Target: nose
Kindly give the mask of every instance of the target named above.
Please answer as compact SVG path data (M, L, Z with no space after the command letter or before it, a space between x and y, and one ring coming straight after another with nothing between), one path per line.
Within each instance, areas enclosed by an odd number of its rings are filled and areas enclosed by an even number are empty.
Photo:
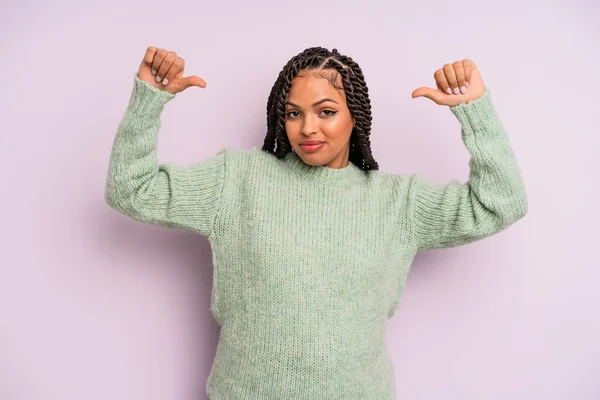
M315 134L318 129L318 118L311 115L309 115L304 118L301 130L301 133L306 136Z

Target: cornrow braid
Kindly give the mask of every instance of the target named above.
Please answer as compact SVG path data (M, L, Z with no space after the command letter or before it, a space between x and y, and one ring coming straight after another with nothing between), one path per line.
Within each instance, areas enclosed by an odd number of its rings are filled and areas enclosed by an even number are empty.
M347 56L342 55L334 48L331 52L322 47L312 47L305 50L290 59L280 73L269 95L267 106L267 131L262 150L281 159L292 150L285 129L285 104L294 78L303 70L311 71L336 70L341 78L346 97L348 107L356 122L350 137L350 147L349 160L364 171L378 170L378 163L373 159L370 143L371 121L372 121L370 100L368 94L368 89L362 71L357 63ZM337 89L343 89L337 84L335 75L328 78L330 84Z

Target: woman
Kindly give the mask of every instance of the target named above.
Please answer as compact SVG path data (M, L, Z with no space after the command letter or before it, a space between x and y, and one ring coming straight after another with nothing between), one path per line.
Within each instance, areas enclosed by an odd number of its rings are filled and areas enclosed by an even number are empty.
M362 70L351 58L320 47L307 49L287 62L274 85L267 103L268 130L262 148L239 151L225 148L214 157L185 167L157 163L156 146L163 106L178 93L191 86L206 87L206 82L197 76L183 77L184 60L174 52L149 46L135 78L133 93L114 140L107 181L106 200L111 207L137 220L207 235L213 250L214 278L210 308L222 331L206 389L211 399L395 399L393 366L385 342L386 321L395 313L413 257L420 250L456 246L494 235L524 216L527 210L527 196L513 151L476 66L468 59L445 65L434 73L437 89L423 87L413 91L413 97L423 96L450 108L462 125L462 138L471 155L469 182L462 184L455 180L445 185L427 182L418 175L380 174L370 148L371 106Z

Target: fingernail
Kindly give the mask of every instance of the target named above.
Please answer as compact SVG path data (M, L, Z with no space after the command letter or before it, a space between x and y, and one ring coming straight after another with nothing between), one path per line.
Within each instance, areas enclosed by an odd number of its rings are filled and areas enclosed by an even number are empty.
M155 76L157 72L155 69L152 69L152 75Z
M454 94L458 95L460 93L458 87L456 89L455 87L453 91L454 93Z
M168 80L169 79L165 78L164 79L162 82L163 85L167 85L168 84Z
M449 88L448 87L446 91L448 94L452 94L452 90Z
M160 76L156 75L156 82L160 82L161 80Z
M461 86L460 88L460 92L463 94L467 93L466 92L466 88L465 86Z
M469 86L469 82L467 80L466 84L467 88Z

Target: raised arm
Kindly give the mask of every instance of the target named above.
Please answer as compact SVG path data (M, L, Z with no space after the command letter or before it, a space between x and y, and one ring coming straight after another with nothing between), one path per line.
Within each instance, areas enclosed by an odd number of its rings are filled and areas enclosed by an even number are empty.
M221 151L214 157L189 166L178 166L170 164L159 164L157 160L157 139L160 127L160 115L165 104L175 97L176 90L168 91L148 82L152 61L156 62L159 53L155 51L149 59L147 50L146 57L134 79L134 86L128 106L118 128L113 144L106 183L105 200L114 209L141 222L151 223L198 233L208 237L211 233L214 220L219 208L226 167L226 151ZM178 73L170 74L161 67L158 74L168 78L177 90ZM139 76L144 76L146 80L142 80Z
M527 194L518 164L511 147L505 130L493 106L489 90L485 88L484 94L475 100L450 107L462 126L461 138L472 156L469 163L470 171L468 181L462 185L457 179L445 184L439 184L428 182L416 174L412 176L412 194L416 240L418 250L424 250L457 246L475 241L492 235L504 229L525 215L528 207Z

